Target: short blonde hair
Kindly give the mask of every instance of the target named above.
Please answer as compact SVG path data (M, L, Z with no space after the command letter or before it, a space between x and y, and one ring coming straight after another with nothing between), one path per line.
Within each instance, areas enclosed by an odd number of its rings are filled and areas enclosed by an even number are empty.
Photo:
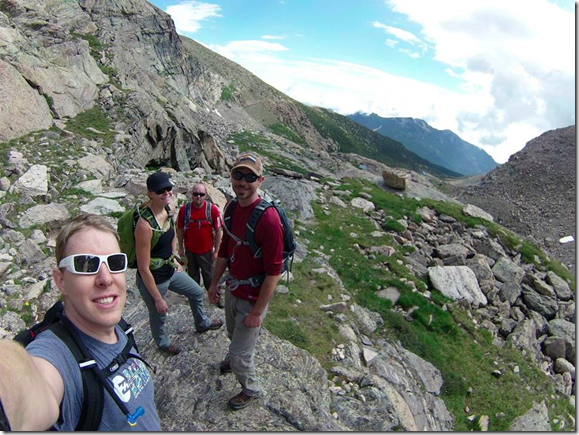
M73 235L82 231L90 229L94 229L112 234L118 242L119 238L116 230L104 217L93 214L85 214L78 215L63 227L57 236L55 253L57 265L62 260L68 242Z

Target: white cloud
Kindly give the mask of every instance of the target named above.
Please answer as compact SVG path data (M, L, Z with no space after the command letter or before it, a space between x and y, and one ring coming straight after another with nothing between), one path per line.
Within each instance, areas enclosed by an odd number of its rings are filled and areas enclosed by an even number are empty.
M415 59L420 57L420 53L414 52L410 50L406 49L400 49L399 51L406 54L410 57Z
M374 27L383 29L389 34L403 41L421 48L425 51L427 50L427 45L413 34L405 30L399 28L386 25L376 21L373 24Z
M501 163L511 154L521 149L528 140L545 131L575 124L575 15L546 0L493 0L477 1L445 0L444 5L426 0L388 0L387 4L395 11L406 15L409 20L422 26L421 36L434 49L434 59L450 66L446 71L455 77L459 74L462 81L461 90L473 96L487 96L487 104L467 106L456 113L456 121L446 128L454 129L465 140L480 145Z
M222 17L219 13L221 11L221 7L216 4L205 3L192 0L188 0L175 5L171 5L166 8L166 12L171 16L179 33L185 32L189 33L193 33L201 28L201 21L214 17Z
M271 40L282 40L287 38L287 35L264 35L260 38L264 39Z
M453 91L364 66L331 59L300 59L293 51L290 59L287 46L262 40L233 41L224 46L210 45L212 49L240 64L276 88L301 102L330 108L342 114L348 114L356 111L373 112L385 117L420 117L437 129L450 129L469 142L480 146L501 163L535 137L548 130L567 126L575 122L575 79L574 14L555 7L546 0L473 1L445 0L445 7L430 0L392 0L387 3L422 27L421 33L417 36L398 27L387 26L377 22L372 24L392 36L386 44L406 49L414 47L424 51L427 47L450 76L461 80L460 89Z

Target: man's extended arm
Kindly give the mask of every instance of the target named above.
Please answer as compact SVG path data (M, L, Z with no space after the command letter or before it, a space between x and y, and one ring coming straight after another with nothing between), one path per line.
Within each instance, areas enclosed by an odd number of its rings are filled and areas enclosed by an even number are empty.
M218 257L215 267L211 284L208 291L208 296L210 303L214 304L218 304L219 298L218 291L219 283L228 265L228 258Z
M57 420L59 416L59 407L64 394L64 386L62 378L54 366L45 360L30 356L20 344L10 340L0 340L0 397L12 431L40 431L49 429Z
M214 244L214 246L212 255L212 259L215 260L218 258L218 254L220 247L223 234L223 230L224 229L220 228L215 231Z

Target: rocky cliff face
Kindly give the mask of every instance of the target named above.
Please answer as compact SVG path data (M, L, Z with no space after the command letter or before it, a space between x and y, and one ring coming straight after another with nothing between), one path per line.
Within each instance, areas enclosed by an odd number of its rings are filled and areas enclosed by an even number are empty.
M556 258L562 261L574 274L576 265L576 242L560 243L560 239L566 236L576 237L576 130L574 125L566 128L549 131L527 143L523 149L509 158L508 162L493 170L478 182L468 188L457 197L461 200L477 205L492 214L498 222L523 235L530 236Z

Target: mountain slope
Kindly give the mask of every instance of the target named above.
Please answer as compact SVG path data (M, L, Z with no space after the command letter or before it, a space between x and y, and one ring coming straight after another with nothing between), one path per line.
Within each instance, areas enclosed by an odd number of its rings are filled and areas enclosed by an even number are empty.
M564 244L558 242L559 238L570 235L576 236L576 129L574 125L565 128L549 131L528 142L524 148L510 157L508 161L486 175L480 182L466 189L459 197L461 201L468 202L483 208L494 216L499 223L524 235L531 235L551 253L556 255L574 273L576 265L575 252L575 242Z
M411 118L383 118L373 113L368 115L359 112L347 117L381 134L392 138L403 143L407 148L426 160L465 175L472 175L485 173L496 167L497 163L483 150L465 141L449 130L439 130L435 129L422 120Z

